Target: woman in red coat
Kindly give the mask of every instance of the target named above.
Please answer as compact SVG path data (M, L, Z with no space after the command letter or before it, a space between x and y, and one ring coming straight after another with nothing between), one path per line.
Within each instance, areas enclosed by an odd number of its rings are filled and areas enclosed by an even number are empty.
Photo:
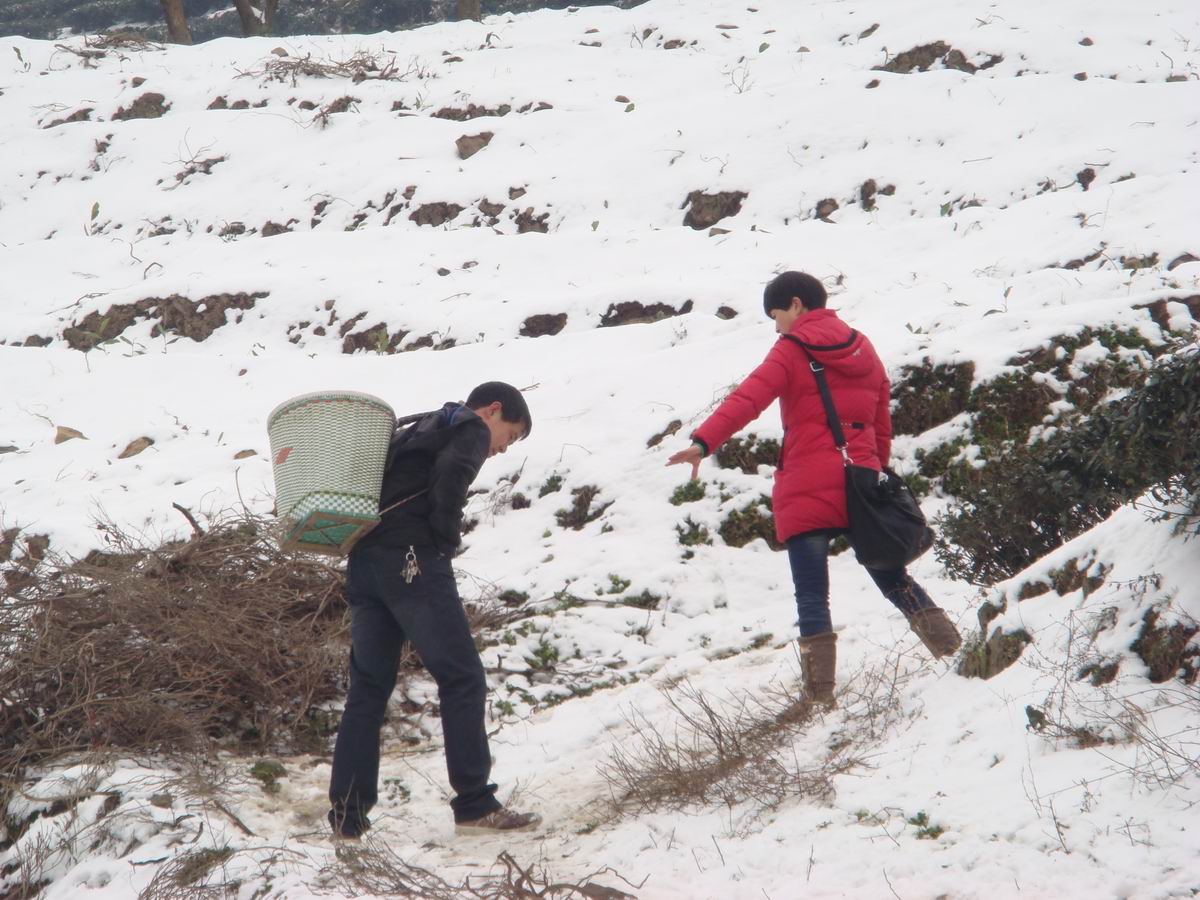
M775 322L777 333L793 339L778 339L765 359L693 434L693 446L670 457L668 465L691 463L696 478L700 461L761 414L777 398L780 404L784 434L772 498L777 538L787 546L795 587L799 618L801 657L807 700L832 703L836 662L836 634L832 628L829 603L828 549L830 538L844 531L848 524L843 460L832 435L805 349L822 365L847 439L852 463L879 470L888 464L891 443L890 386L884 367L868 339L842 322L834 311L826 308L826 292L819 280L805 273L787 271L770 282L764 292L764 310ZM952 622L903 568L896 570L867 570L885 597L905 615L911 627L936 659L954 653L962 642Z

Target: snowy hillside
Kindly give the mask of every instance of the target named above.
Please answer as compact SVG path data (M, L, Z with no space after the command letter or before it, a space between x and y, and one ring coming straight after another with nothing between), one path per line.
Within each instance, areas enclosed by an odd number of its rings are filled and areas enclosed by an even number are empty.
M456 839L442 800L446 786L436 718L405 724L385 755L378 834L399 857L453 882L495 871L501 850L570 882L611 866L594 880L645 897L1173 897L1200 891L1195 861L1200 705L1196 683L1157 676L1131 647L1152 607L1168 622L1199 616L1197 546L1132 506L989 591L947 579L931 553L913 571L967 633L986 600L997 624L1032 639L1015 664L985 681L933 664L847 554L831 559L834 623L841 630L840 708L794 737L797 760L833 761L848 743L861 763L832 778L832 791L759 814L751 803L614 815L600 766L635 740L638 714L669 733L677 717L663 692L690 685L729 703L795 684L795 608L786 559L758 539L735 547L723 527L770 489L770 468L702 466L703 497L671 502L686 473L662 465L704 413L765 355L775 336L759 298L774 272L801 268L824 279L838 314L869 335L899 387L916 367L970 365L967 387L990 384L1055 339L1093 329L1067 359L1078 379L1111 356L1138 370L1194 340L1200 309L1196 226L1200 12L1180 0L1139 4L927 3L652 0L639 8L549 11L372 36L214 41L196 48L0 39L0 523L16 558L41 534L56 552L80 556L104 544L97 516L162 539L190 531L172 503L199 513L273 506L265 417L284 398L325 387L369 391L403 414L432 408L494 378L527 388L534 434L483 468L460 569L463 595L517 591L537 614L495 636L483 655L492 675L495 778L547 817L545 830L515 839ZM288 759L276 794L249 780L234 790L232 816L199 817L161 797L153 760L97 772L79 767L29 786L5 815L7 827L48 810L0 854L0 893L47 881L44 897L136 897L182 853L215 847L242 896L302 897L339 889L323 827L328 758ZM897 438L894 463L904 472L957 439L969 461L976 435L969 406ZM1041 429L1083 402L1046 371L1030 376L1053 393ZM72 836L36 873L23 860ZM778 416L771 410L749 431L778 439ZM1075 678L1084 667L1116 664L1114 679ZM428 700L433 685L414 680L407 699ZM935 489L925 501L931 515L949 501ZM86 797L67 813L54 799Z

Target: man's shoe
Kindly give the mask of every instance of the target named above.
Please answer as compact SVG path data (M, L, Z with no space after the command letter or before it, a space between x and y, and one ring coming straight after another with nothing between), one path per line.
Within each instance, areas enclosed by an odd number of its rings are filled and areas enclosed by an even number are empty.
M369 819L364 815L354 816L332 810L326 816L332 830L332 838L338 842L359 842L364 832L371 828Z
M480 818L456 823L456 833L461 835L501 833L530 830L541 824L543 818L537 813L518 813L502 807Z

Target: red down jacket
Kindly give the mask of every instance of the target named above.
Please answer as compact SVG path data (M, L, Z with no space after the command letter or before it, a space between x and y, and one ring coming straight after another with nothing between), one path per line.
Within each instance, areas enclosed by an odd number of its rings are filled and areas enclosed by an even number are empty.
M709 418L692 434L712 452L761 414L775 400L779 398L784 435L772 496L776 533L779 541L810 531L848 526L843 463L832 436L812 370L802 348L781 336L763 362L729 395ZM813 356L822 364L847 440L851 460L857 465L878 469L888 464L891 443L890 386L885 370L870 341L841 321L833 310L819 309L800 316L790 333L806 344Z

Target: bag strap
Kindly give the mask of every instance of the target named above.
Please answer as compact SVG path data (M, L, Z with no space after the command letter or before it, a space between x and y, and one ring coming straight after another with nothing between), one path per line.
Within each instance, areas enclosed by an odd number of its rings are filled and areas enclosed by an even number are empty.
M791 341L800 347L809 361L809 366L814 376L825 411L828 425L831 431L837 448L840 452L845 466L849 466L851 462L847 447L847 443L828 383L824 372L824 368L813 356L806 345L798 338L790 334L781 336Z

